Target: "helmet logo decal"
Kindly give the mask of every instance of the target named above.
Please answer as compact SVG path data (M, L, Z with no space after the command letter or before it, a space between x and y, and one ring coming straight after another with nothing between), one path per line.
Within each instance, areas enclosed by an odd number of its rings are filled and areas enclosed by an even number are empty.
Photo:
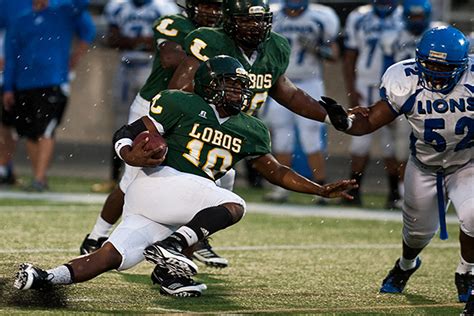
M245 69L241 68L236 68L235 70L237 74L242 75L248 76L248 73Z
M431 50L430 49L428 59L432 60L445 61L447 57L447 53L443 52L439 52Z
M249 8L249 14L264 14L265 12L265 8L262 6L253 6Z

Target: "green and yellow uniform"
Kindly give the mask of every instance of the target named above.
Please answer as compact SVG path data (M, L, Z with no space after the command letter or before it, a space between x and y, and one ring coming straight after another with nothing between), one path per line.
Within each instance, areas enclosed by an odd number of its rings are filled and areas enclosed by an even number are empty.
M157 20L153 26L155 43L165 40L175 42L183 46L186 35L197 28L189 19L182 15L178 14L174 15L165 16ZM160 53L157 48L155 55L151 72L146 82L139 93L141 97L148 101L152 101L150 100L161 91L167 88L169 81L174 73L174 69L163 69L160 62Z
M223 176L235 163L247 157L254 157L264 155L271 152L269 131L262 121L249 115L242 113L222 119L220 119L212 107L198 95L177 90L164 90L153 99L150 111L150 116L162 125L168 146L168 151L166 159L162 165L169 166L182 172L190 173L210 179L214 181Z
M255 61L251 62L241 49L237 46L234 40L226 34L222 28L211 28L201 27L189 33L184 40L184 48L187 54L195 57L201 61L205 61L210 58L219 55L228 55L238 59L249 73L250 78L252 82L250 88L254 94L248 108L242 110L251 115L258 111L265 101L268 95L268 91L275 83L279 77L285 73L288 66L290 53L290 47L287 39L276 33L272 32L267 40L263 43L259 47Z

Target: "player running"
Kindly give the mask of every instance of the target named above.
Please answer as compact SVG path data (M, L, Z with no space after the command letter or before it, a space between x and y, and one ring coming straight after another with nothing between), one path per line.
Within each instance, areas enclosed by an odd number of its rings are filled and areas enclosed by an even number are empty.
M403 246L402 255L383 281L380 293L401 293L410 277L422 265L418 254L429 244L439 227L442 240L447 238L445 215L446 199L450 199L459 219L460 227L460 261L454 276L460 302L470 301L466 306L467 314L473 315L474 311L473 295L474 281L474 170L473 156L474 134L474 68L473 59L469 57L469 42L464 34L452 26L435 28L425 32L416 48L416 58L402 61L389 68L383 76L381 87L382 100L375 103L364 115L356 114L352 120L352 126L344 131L352 135L362 135L370 133L394 120L400 115L405 115L412 129L410 139L412 151L405 172L405 198L403 206ZM339 120L343 109L334 102L329 101L324 104L330 117L336 112Z

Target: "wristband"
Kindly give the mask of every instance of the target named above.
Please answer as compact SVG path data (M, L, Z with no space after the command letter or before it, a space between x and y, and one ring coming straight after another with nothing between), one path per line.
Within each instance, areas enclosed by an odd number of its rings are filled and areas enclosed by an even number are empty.
M124 138L120 139L116 142L115 143L114 148L116 152L116 153L121 160L124 160L120 154L120 151L123 147L128 146L132 146L133 141L129 138Z

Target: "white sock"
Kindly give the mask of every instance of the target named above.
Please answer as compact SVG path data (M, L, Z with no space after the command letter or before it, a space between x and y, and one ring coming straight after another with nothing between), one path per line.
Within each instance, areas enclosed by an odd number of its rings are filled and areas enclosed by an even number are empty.
M108 237L111 229L114 225L107 222L99 215L93 228L89 236L89 240L90 239L98 240L98 238L103 237Z
M45 271L49 274L50 280L48 281L52 284L71 284L72 282L71 274L69 270L65 265L62 265L55 268Z
M185 239L188 245L189 246L193 245L198 242L198 237L196 233L190 228L186 226L181 226L176 232L183 236Z
M403 257L400 257L399 265L402 270L405 271L412 269L416 267L417 257L413 259L406 259L402 256Z
M474 274L474 263L470 263L464 260L462 256L460 256L460 262L456 270L456 273L462 274L471 273L473 276Z

